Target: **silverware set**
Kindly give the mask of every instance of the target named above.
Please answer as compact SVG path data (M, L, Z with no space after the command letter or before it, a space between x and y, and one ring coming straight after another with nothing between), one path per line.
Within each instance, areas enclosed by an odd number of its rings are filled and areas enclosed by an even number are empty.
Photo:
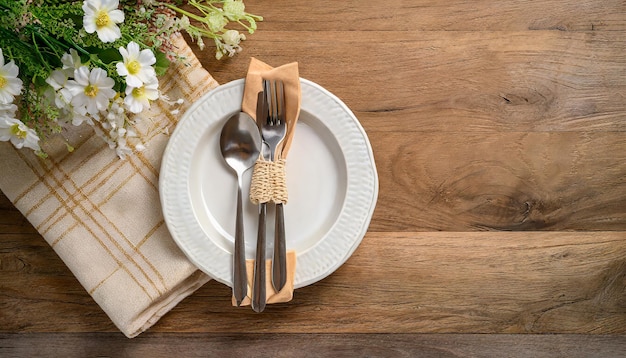
M283 81L263 80L263 92L259 93L257 105L257 122L263 142L262 154L265 160L273 161L277 160L277 149L279 145L285 138L287 129L285 115L285 105L284 86ZM266 294L265 237L266 203L261 203L259 209L259 220L253 286L252 307L254 311L259 312L264 310L266 302ZM276 292L280 291L286 283L286 251L283 204L276 204L275 233L272 263L272 284Z
M277 149L286 136L287 130L285 111L285 95L283 82L278 80L263 80L263 91L259 92L256 111L257 121L255 126L251 117L242 112L235 115L228 120L223 128L220 140L220 144L224 158L237 174L239 186L237 208L234 259L233 293L238 307L247 295L247 277L245 265L245 244L243 236L243 223L241 215L241 174L252 167L251 157L262 155L265 161L273 162L279 159ZM254 311L262 312L266 305L267 296L266 287L266 225L267 203L263 202L259 204L259 218L251 304ZM282 203L277 203L275 213L275 229L274 246L271 270L271 281L275 291L279 292L285 286L287 278L285 230L284 223L284 209Z

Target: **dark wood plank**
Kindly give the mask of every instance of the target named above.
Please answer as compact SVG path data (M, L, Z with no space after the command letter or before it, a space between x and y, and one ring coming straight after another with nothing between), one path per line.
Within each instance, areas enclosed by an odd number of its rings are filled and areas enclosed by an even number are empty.
M221 284L211 283L181 304L162 320L161 324L186 331L241 332L412 333L626 333L626 241L621 233L597 233L396 233L369 233L350 260L331 276L313 285L297 290L292 303L269 306L263 316L229 307L229 289ZM198 322L196 307L206 303L206 322Z
M344 1L297 2L286 0L257 0L246 2L246 9L253 13L263 15L266 20L258 25L261 31L324 31L330 29L353 31L433 31L503 31L538 30L571 31L610 31L626 29L625 6L624 1L616 0L593 1L557 0L538 1L526 0L494 3L488 0L467 1L457 0L443 2L435 0L406 1L400 0L390 0L383 3L354 0Z
M299 60L302 76L314 79L348 102L369 134L381 176L379 202L371 227L372 231L489 230L624 230L626 226L626 168L623 164L626 145L623 134L626 129L624 98L626 94L626 44L624 32L579 32L545 31L536 33L483 31L479 32L320 31L303 34L299 31L261 32L248 42L248 54L279 64L286 58ZM240 57L229 64L229 73L225 74L207 58L204 63L222 82L244 76L247 60ZM390 62L389 54L402 54ZM355 44L364 44L361 50Z
M369 233L351 259L331 276L313 285L297 290L293 302L268 306L263 314L230 306L230 288L216 282L210 282L165 315L150 332L277 333L561 333L626 334L626 241L622 233L612 232L582 233L533 233ZM4 269L0 277L0 332L76 332L117 331L49 248L28 245L7 253L7 241L1 240L2 261L19 254L24 267Z
M130 341L119 334L84 334L40 333L36 334L0 334L0 355L7 357L59 356L68 357L170 357L174 356L195 357L216 357L247 356L251 352L260 357L429 357L445 358L464 357L508 357L559 358L615 358L622 357L626 347L626 336L536 335L458 335L434 334L430 335L408 334L391 335L385 334L229 334L145 334Z
M0 190L0 233L5 234L15 234L34 235L38 235L37 231L32 226L22 214L17 210L6 196Z
M0 323L0 332L17 331L63 331L79 329L86 331L116 331L115 327L106 315L88 294L71 272L43 238L38 234L8 234L0 233Z
M609 230L624 231L626 226L626 136L622 133L565 132L561 133L469 133L459 131L455 133L386 133L376 132L370 134L380 177L380 190L378 203L370 228L374 231L461 231L494 230L518 231L523 230Z
M298 60L301 76L320 84L345 101L361 121L367 131L414 132L455 132L460 130L469 132L520 131L626 131L624 100L626 96L626 36L624 32L583 32L579 33L543 31L530 34L526 32L405 32L383 31L353 32L349 31L283 32L264 31L254 35L244 45L243 56L234 59L226 66L204 56L201 63L222 83L245 77L249 56L255 56L275 66Z

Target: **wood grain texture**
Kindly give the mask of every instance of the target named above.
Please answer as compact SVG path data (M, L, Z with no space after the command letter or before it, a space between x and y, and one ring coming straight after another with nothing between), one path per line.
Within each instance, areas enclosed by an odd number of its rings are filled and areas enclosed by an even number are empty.
M362 122L366 130L447 132L452 131L492 132L513 131L626 131L626 124L623 119L623 104L626 100L626 54L623 50L626 46L623 32L587 33L573 33L553 31L523 32L450 32L446 31L424 32L373 31L361 32L341 31L280 33L281 42L275 41L278 31L256 33L254 39L260 46L245 50L247 55L260 58L275 66L285 63L285 58L299 62L300 75L324 86L346 102ZM222 75L213 71L222 82L245 76L247 61L237 58L235 71ZM205 57L202 63L208 67L212 60ZM337 78L351 78L343 82Z
M314 6L307 2L283 0L257 0L245 2L249 11L261 13L266 20L260 24L261 30L292 31L320 31L337 30L357 32L378 31L402 31L409 32L420 31L532 31L536 30L573 31L626 31L626 20L624 13L626 6L623 1L615 0L598 1L552 0L543 1L521 0L494 3L488 0L467 1L457 0L442 2L435 0L408 1L404 0L390 0L383 2L365 2L357 0L339 1L325 0L316 2Z
M625 133L563 132L530 132L476 133L459 131L450 133L417 133L413 135L397 132L374 133L371 137L379 172L392 174L380 176L380 195L371 229L375 231L455 231L500 230L512 231L531 230L608 230L623 231L626 226L626 139Z
M41 334L0 335L0 355L7 357L59 356L68 357L170 357L174 356L195 357L222 357L245 356L252 352L262 357L389 357L457 358L462 357L495 357L510 356L541 358L619 358L626 349L626 340L619 336L593 336L582 341L579 335L527 335L523 337L508 335L426 335L406 334L398 335L376 334L352 334L346 335L324 334L230 334L151 334L143 335L131 341L111 334Z
M230 288L212 281L178 305L153 328L152 332L345 333L456 333L463 332L486 333L571 333L626 334L626 241L619 232L576 233L549 232L430 233L369 233L349 261L331 276L313 285L297 290L293 302L268 306L263 315L230 306ZM2 246L3 262L20 261L20 266L3 267L0 283L2 287L2 332L83 332L115 330L51 250L33 245L9 252Z
M128 356L257 354L279 356L360 356L493 357L621 357L626 347L626 2L620 0L592 1L437 1L433 0L372 2L356 1L248 0L246 10L265 16L256 33L247 39L239 56L215 62L211 47L195 53L220 84L244 77L251 56L275 66L298 60L301 76L320 84L343 100L355 113L370 138L380 179L379 201L368 232L355 254L334 274L316 284L297 290L293 302L269 306L262 315L230 306L230 288L211 281L164 316L150 331L131 341L124 339L52 250L6 198L0 194L0 333L0 356L37 356L45 346L62 354Z

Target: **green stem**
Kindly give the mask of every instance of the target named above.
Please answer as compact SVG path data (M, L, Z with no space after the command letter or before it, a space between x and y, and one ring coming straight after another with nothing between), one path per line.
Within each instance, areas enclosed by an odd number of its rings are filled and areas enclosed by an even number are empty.
M208 15L209 12L214 11L219 11L220 9L216 7L211 3L213 2L208 2L208 5L201 4L201 3L196 0L189 0L188 3L196 8L203 13L203 14Z
M44 58L39 48L36 44L36 36L34 31L32 34L32 40L34 44L35 44L34 49L40 60L43 66L44 65L46 67L47 71L51 71L51 69L47 62Z
M249 33L253 33L254 31L254 29L248 25L246 25L243 21L239 20L236 22L238 23L247 30L248 30Z
M51 40L55 41L55 39L44 35L37 31L33 31L33 35L35 35L44 42L48 46L50 50L54 52L55 56L59 58L63 55L63 51L61 52L58 51L58 47L54 46L50 41ZM59 45L61 44L57 44L57 46Z
M205 19L204 18L177 7L168 3L163 3L161 4L181 14L188 16L188 17L193 19L204 23Z

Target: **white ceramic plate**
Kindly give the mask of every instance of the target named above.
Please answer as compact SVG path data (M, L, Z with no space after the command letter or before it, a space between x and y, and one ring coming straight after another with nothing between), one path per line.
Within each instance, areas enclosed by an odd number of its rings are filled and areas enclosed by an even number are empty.
M378 190L378 179L370 143L358 120L343 102L322 87L308 80L301 79L302 98L301 111L292 145L287 158L287 180L289 200L285 208L285 226L288 250L295 250L297 259L294 287L298 288L314 283L328 276L343 264L355 250L367 231L377 198ZM244 79L222 85L203 96L186 111L171 137L165 150L160 173L160 196L166 224L176 243L193 263L214 279L232 287L232 265L236 203L236 176L225 163L220 154L219 139L222 126L230 115L240 110L244 84ZM248 188L244 188L244 221L247 258L254 258L258 219L258 207L248 200ZM273 205L268 205L267 258L271 257L273 238ZM245 187L249 185L251 170L244 177Z

